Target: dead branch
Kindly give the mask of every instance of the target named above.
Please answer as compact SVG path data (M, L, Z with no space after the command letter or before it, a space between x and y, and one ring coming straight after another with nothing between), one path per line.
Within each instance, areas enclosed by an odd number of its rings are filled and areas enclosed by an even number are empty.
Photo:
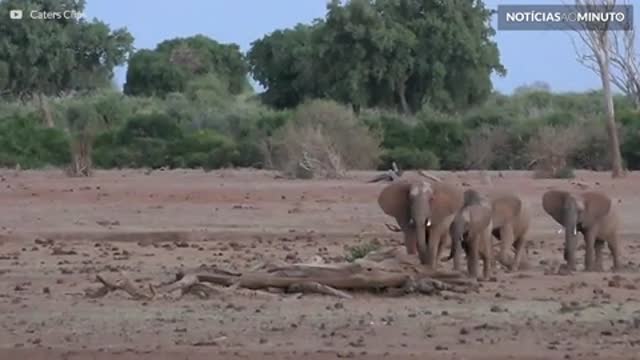
M397 181L402 176L402 172L398 167L396 163L397 162L392 162L392 168L388 170L384 173L379 175L368 181L368 183L373 183L383 181Z
M319 283L315 282L304 282L302 283L294 284L288 287L287 291L289 292L312 293L328 295L346 299L350 299L353 297L347 293Z
M428 173L422 170L419 170L418 173L422 176L430 180L437 182L442 182L442 180L434 175Z
M189 293L193 294L203 299L208 299L211 295L220 293L220 291L208 285L201 282L197 275L193 274L183 275L180 280L168 285L164 290L165 293L170 293L176 290L180 289L180 298Z
M388 181L390 182L398 180L400 178L393 171L389 170L384 173L379 175L378 175L372 179L366 182L371 183L373 183L383 181Z
M120 290L124 291L136 300L151 300L154 296L154 290L150 287L151 294L145 294L132 283L124 273L120 273L120 275L117 279L113 279L108 276L98 274L95 279L102 284L102 287L95 291L87 294L88 297L95 298L105 297L108 293Z
M411 291L426 294L433 294L441 291L466 292L475 287L474 282L467 279L459 272L436 272L427 270L415 257L407 254L402 246L375 251L362 258L350 263L324 264L295 264L265 263L245 273L234 273L214 268L200 268L193 272L177 274L173 282L158 286L159 294L168 294L180 289L180 297L190 293L206 300L214 295L218 295L223 292L212 285L222 286L228 288L224 292L237 288L256 290L282 289L287 292L318 293L348 299L352 297L345 290L403 289L405 293ZM102 275L96 277L103 286L89 297L101 297L115 290L123 290L136 299L149 300L156 297L156 289L150 285L151 294L146 294L136 287L123 273L118 279L112 280Z

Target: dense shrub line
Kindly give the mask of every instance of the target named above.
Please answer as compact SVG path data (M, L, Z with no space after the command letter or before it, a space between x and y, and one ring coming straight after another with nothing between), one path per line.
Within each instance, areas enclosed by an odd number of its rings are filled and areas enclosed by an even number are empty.
M280 111L266 108L254 97L246 95L226 99L222 107L218 101L195 101L176 92L161 100L151 97L130 97L110 92L58 100L53 104L57 127L45 128L36 106L0 103L0 167L39 168L45 166L63 166L70 161L70 142L77 130L73 125L77 118L95 117L92 159L96 168L201 168L242 167L277 168L294 175L307 155L325 166L324 170L388 168L393 160L403 169L415 168L456 170L469 169L526 169L541 166L553 173L541 176L562 176L569 168L608 169L608 146L598 93L574 94L554 94L537 90L508 96L496 94L483 105L461 114L436 112L427 107L412 116L372 109L363 110L357 117L349 107L322 100L307 101L292 111ZM625 165L630 169L640 169L640 114L622 99L617 99L617 115Z

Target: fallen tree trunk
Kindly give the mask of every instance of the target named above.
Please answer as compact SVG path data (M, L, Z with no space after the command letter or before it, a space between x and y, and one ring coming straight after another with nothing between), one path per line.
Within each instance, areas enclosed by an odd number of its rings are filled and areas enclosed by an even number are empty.
M212 268L198 269L188 273L179 273L174 282L156 287L150 286L152 294L146 295L132 285L131 281L125 279L115 282L116 285L126 284L126 286L115 286L113 281L106 283L99 274L98 279L104 286L91 297L101 297L112 291L123 290L131 295L135 299L150 299L157 293L170 293L179 289L182 295L192 293L204 299L220 291L206 284L212 284L235 288L242 288L256 290L283 289L288 292L318 293L345 298L352 297L345 290L369 290L392 289L400 290L406 293L417 292L427 294L432 294L443 291L466 292L477 288L477 282L466 278L459 272L438 272L428 271L417 261L417 257L407 255L403 247L372 252L366 256L351 263L323 264L265 264L258 268L244 273L234 273Z

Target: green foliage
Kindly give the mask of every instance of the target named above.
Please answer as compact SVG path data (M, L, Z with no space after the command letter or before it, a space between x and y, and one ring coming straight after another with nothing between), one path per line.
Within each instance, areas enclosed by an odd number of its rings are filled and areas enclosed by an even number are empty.
M95 106L91 103L87 102L77 102L72 104L67 109L66 117L69 130L75 135L86 134L88 135L95 134L99 125L100 118Z
M435 111L427 110L423 110L418 115L419 122L414 132L420 138L416 139L416 143L421 141L424 149L431 151L439 161L439 166L449 169L462 169L464 160L464 146L466 135L465 130L461 122L457 119Z
M143 49L131 54L133 39L126 29L112 29L99 20L67 19L44 21L27 18L17 22L0 16L0 165L30 167L71 164L80 169L90 168L92 159L99 167L185 167L211 169L229 166L274 167L303 176L314 176L318 168L336 174L346 169L388 168L394 161L404 169L420 168L457 170L467 168L522 169L543 164L556 177L572 177L572 168L609 169L609 144L605 130L602 92L553 93L547 83L537 82L519 87L509 97L492 90L491 75L505 75L489 20L492 12L480 1L405 0L399 1L352 0L347 2L331 0L324 18L271 33L253 42L245 58L237 44L222 44L203 35L165 40L152 49ZM626 96L614 96L624 161L630 169L640 169L640 115ZM0 0L0 15L12 8L41 11L84 10L85 0ZM124 95L112 88L113 69L129 60ZM250 92L247 71L267 90L259 95ZM304 170L303 160L314 163L314 170ZM40 116L55 128L40 127Z
M492 95L485 104L455 115L434 110L426 106L414 116L376 109L363 109L359 117L349 108L331 101L319 100L306 102L294 110L282 111L265 108L255 97L223 93L224 105L208 96L197 96L198 91L210 92L218 89L213 76L204 75L200 84L193 82L193 93L170 93L162 100L155 97L133 97L106 90L80 96L52 99L51 103L56 119L56 128L46 129L38 125L39 109L31 103L0 102L0 165L11 166L20 163L22 167L63 166L70 160L70 146L81 140L93 147L92 160L99 168L180 167L212 169L229 166L252 167L276 167L303 176L298 166L303 149L331 168L332 156L339 154L338 168L388 169L394 160L402 169L527 169L534 158L531 145L541 128L554 128L540 141L538 147L542 159L564 147L564 156L551 162L554 176L563 176L563 169L609 170L609 143L606 135L602 113L568 112L556 104L576 109L588 99L593 100L593 94L552 94L550 100L533 91L522 91L515 96ZM624 160L629 169L640 169L640 116L628 106L617 110Z
M125 29L112 30L104 23L98 20L72 19L47 20L33 19L28 15L19 21L12 20L6 15L10 9L21 8L26 15L31 12L71 10L82 13L85 5L85 0L62 0L53 2L49 0L8 0L0 2L0 34L0 73L4 73L10 81L0 81L0 93L6 94L10 97L26 98L37 94L56 95L74 90L90 90L109 86L113 73L113 68L123 64L132 48L133 38Z
M208 170L229 166L233 165L234 160L238 157L238 152L232 140L212 130L200 130L194 133L186 135L182 139L175 141L170 145L169 152L171 159L171 167L178 168L196 168L201 167Z
M137 115L129 119L125 125L119 133L118 139L122 145L133 142L137 139L152 138L156 138L162 140L174 140L182 137L182 132L178 125L170 118L165 114L159 113L145 114Z
M65 133L59 129L55 128L45 128L38 125L39 121L37 117L33 116L17 116L9 118L0 118L0 167L13 167L20 163L22 169L33 168L39 168L47 165L60 166L68 163L70 159L70 151L69 140Z
M143 49L138 51L132 55L129 61L124 88L125 94L134 95L159 96L163 96L171 92L182 92L186 86L187 80L187 74L180 68L172 65L164 55L150 50Z
M623 126L621 133L621 152L626 165L629 169L640 169L640 112L636 111L626 111L620 113L618 122Z
M248 89L247 72L248 68L243 55L236 44L222 44L203 35L198 35L190 37L167 40L160 43L155 50L140 50L132 55L128 68L124 92L130 95L163 96L173 92L182 92L188 89L190 82L198 89L205 89L212 90L218 95L222 92L230 94L238 94ZM197 90L190 89L191 96L197 95ZM199 96L207 96L206 92Z
M167 115L160 113L136 115L127 121L125 125L114 131L103 132L96 140L94 158L97 166L105 168L117 167L122 168L137 168L142 167L159 168L165 166L173 168L203 168L207 170L234 165L239 156L238 148L229 137L222 135L211 129L199 130L194 132L186 133Z
M121 128L101 134L94 143L94 159L96 166L104 168L114 167L123 168L136 168L143 167L158 168L167 164L170 159L168 158L169 142L183 139L183 133L179 126L163 113L152 113L136 115L128 120Z
M382 147L386 150L382 158L381 167L387 168L395 160L399 166L408 169L424 168L435 169L440 168L457 169L463 167L464 155L463 151L466 133L462 123L451 116L426 108L415 116L404 116L395 114L367 112L363 116L367 125L383 134Z
M349 247L346 248L347 253L345 256L345 260L349 262L353 262L358 259L363 258L372 252L379 250L381 246L379 242L375 241L371 241L366 243Z
M440 163L438 158L434 153L429 150L422 150L414 148L401 147L397 147L387 150L383 153L380 166L377 168L381 169L390 169L394 161L401 169L427 169L436 170L440 168Z
M494 31L489 25L490 12L482 2L425 0L389 1L355 0L345 3L335 0L328 3L326 17L309 25L298 25L292 29L276 31L254 42L248 54L248 60L255 78L267 89L263 97L265 103L280 108L296 106L311 97L327 97L353 106L356 110L368 107L377 107L417 113L426 102L437 109L446 110L462 109L481 102L490 95L492 88L490 77L492 73L504 74L505 70L500 63L498 49L492 38Z
M281 109L295 107L309 97L320 97L317 68L318 50L313 44L317 42L317 29L322 25L318 24L311 25L298 24L293 29L277 30L252 43L247 58L253 77L266 89L261 98L265 104Z

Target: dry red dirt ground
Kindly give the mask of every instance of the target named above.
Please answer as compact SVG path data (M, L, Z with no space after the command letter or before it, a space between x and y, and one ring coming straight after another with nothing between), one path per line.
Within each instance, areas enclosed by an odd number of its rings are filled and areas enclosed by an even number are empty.
M373 173L356 173L341 181L297 181L281 179L266 171L205 171L103 171L88 179L69 179L59 171L3 171L0 177L0 358L13 359L205 359L214 358L251 359L296 359L355 358L378 359L634 359L640 347L640 224L636 220L640 207L640 174L632 173L625 179L613 181L607 173L578 172L575 180L533 180L528 172L493 172L491 185L478 173L435 173L447 180L485 190L513 190L529 201L534 216L528 259L530 270L509 274L499 269L497 282L485 282L477 294L412 295L399 298L376 294L356 293L351 301L318 295L274 294L245 290L230 291L208 300L191 297L137 301L118 291L98 300L85 297L85 289L95 287L95 275L99 272L122 269L137 283L158 283L171 279L177 271L205 264L240 271L268 259L299 263L318 255L328 262L344 261L345 247L376 240L384 245L400 245L401 235L388 231L383 222L393 222L377 207L376 198L384 184L367 184ZM550 273L562 260L562 239L557 226L542 212L540 195L551 186L578 190L583 186L608 192L622 209L623 272L577 273L565 276ZM605 249L605 268L612 266L609 254Z

